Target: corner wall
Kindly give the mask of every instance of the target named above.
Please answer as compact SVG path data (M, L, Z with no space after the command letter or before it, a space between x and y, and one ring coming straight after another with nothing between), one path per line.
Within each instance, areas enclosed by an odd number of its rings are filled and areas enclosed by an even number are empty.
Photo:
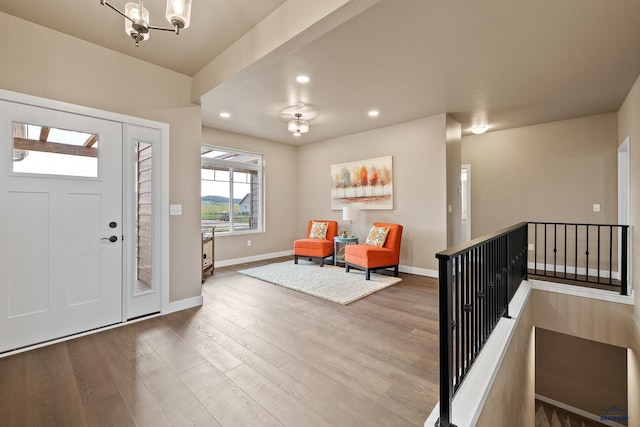
M447 175L447 246L452 247L461 244L463 240L461 222L462 209L461 190L461 147L462 133L461 124L448 115L446 117L446 147Z
M533 313L530 299L520 317L509 347L494 381L476 425L478 427L510 426L535 427L535 410L534 406L535 392L535 330L532 323Z
M338 220L340 229L346 228L349 224L342 220L342 212L331 210L331 180L330 165L393 155L394 210L361 210L359 219L353 223L352 231L361 239L365 238L373 222L377 221L397 223L404 225L400 264L415 269L421 273L435 274L437 270L436 253L447 248L446 182L447 178L446 139L446 114L441 114L400 124L302 146L298 150L298 162L296 176L298 183L298 193L296 239L304 236L308 219L316 218Z
M630 198L629 202L630 224L632 228L632 286L634 287L635 303L634 317L635 323L635 339L628 358L629 376L629 418L640 424L640 77L631 89L618 113L618 143L622 143L628 135L630 140L629 153L629 167L630 171L629 184L629 192Z

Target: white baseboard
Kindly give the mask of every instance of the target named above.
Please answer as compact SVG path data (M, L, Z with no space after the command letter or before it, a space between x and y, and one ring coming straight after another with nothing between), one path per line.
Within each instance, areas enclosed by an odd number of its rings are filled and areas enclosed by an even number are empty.
M279 252L262 254L248 257L238 258L220 261L215 261L215 268L242 264L257 261L261 261L276 258L287 256L293 256L293 250ZM399 271L405 273L437 278L438 276L438 271L416 267L401 265L399 267Z
M168 314L187 309L203 305L203 298L201 295L194 297L185 299L172 302L165 306L161 314L163 315Z
M241 264L275 258L294 255L292 250L263 254L252 256L232 259L220 261L215 261L215 267L224 267L228 266Z
M600 416L596 415L560 402L554 400L538 394L536 392L535 398L541 401L575 414L580 416L586 418L593 420L605 425L615 427L626 427L621 424L614 421L606 420L601 420Z
M634 301L633 290L631 290L631 295L621 295L615 292L592 288L563 284L554 282L535 279L529 279L532 285L533 289L570 295L586 298L596 299L611 302L630 305L634 305Z
M400 265L399 267L399 271L405 273L412 274L429 277L438 278L438 270L433 270L415 267Z

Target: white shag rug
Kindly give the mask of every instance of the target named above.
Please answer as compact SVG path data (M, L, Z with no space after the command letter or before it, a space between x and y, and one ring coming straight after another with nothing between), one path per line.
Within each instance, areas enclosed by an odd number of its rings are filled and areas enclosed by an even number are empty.
M238 271L239 273L274 284L344 305L348 304L363 297L399 282L401 278L372 273L369 281L365 280L365 272L351 268L349 273L345 273L345 268L326 264L321 268L318 263L300 260L297 266L292 260Z

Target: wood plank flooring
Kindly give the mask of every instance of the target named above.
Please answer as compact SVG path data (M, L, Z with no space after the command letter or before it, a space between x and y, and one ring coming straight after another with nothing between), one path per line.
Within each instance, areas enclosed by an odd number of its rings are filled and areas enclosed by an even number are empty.
M402 282L345 306L268 284L239 274L235 270L286 259L279 259L218 269L203 285L204 306L102 332L0 359L0 426L83 426L88 425L137 426L422 426L438 399L437 280L401 273Z

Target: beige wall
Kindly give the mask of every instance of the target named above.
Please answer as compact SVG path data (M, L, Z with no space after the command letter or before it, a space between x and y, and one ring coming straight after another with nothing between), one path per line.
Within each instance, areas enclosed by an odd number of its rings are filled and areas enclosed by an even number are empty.
M632 317L634 307L630 305L610 302L588 298L543 291L533 290L531 298L535 306L533 324L537 327L561 333L616 346L628 348L632 346L634 335Z
M640 420L640 399L638 399L638 384L640 383L638 357L640 346L638 340L639 332L633 320L635 306L620 304L549 292L533 291L532 300L535 308L533 323L537 327L607 344L631 349L627 361L629 366L627 377L628 409L631 420L630 426L636 425L633 420Z
M0 12L0 51L3 59L0 63L0 87L8 90L130 115L137 110L172 108L191 105L190 100L191 77L186 76L49 29L28 22Z
M517 328L488 396L477 425L482 426L508 425L533 426L535 378L537 373L536 353L552 351L558 352L560 357L565 357L566 353L560 351L558 347L540 341L536 342L534 330L544 329L563 334L624 348L637 348L638 333L634 330L632 320L634 306L544 291L533 290L521 317ZM639 368L637 351L628 353L627 362L628 366L627 385L627 402L631 419L630 426L634 426L633 420L639 420L637 409L638 401L634 400L639 388L637 374ZM594 361L584 350L580 357L585 365ZM600 403L594 403L595 416L608 407L600 408ZM574 393L579 393L579 388L585 385L578 385L570 390ZM563 402L570 404L576 402Z
M183 217L171 217L170 224L171 247L170 252L170 302L200 295L199 262L200 241L199 227L195 228L195 211L199 209L199 198L196 202L190 189L199 188L199 170L194 174L193 163L199 161L199 154L193 150L200 145L200 108L189 103L191 78L13 17L0 12L0 56L5 59L0 62L0 88L84 106L166 122L171 125L170 162L170 200L183 204Z
M535 374L536 378L535 387L537 394L585 411L591 414L598 415L613 405L627 409L627 352L625 348L601 343L547 330L542 328L536 328Z
M169 204L182 204L182 216L169 216L170 222L170 291L169 299L172 302L200 295L201 289L200 197L200 165L201 119L199 106L188 107L140 113L142 117L170 124L170 129Z
M631 419L640 420L640 287L637 282L640 277L640 150L638 146L640 139L640 77L631 89L618 113L618 143L622 143L628 136L630 140L629 147L630 186L629 191L630 195L629 206L630 219L629 223L632 227L632 280L634 288L635 302L634 318L635 322L635 339L629 357L629 376L630 380L629 389L629 415Z
M448 115L446 116L446 150L447 172L447 246L450 247L458 245L463 241L461 222L462 207L461 194L461 147L462 131L460 123Z
M472 165L472 237L478 237L522 221L617 223L617 113L610 113L576 119L462 137L462 163ZM592 204L601 204L601 212L593 212Z
M264 169L265 223L265 229L263 233L257 233L223 236L216 236L216 246L215 261L218 263L222 261L293 250L293 242L300 232L296 227L297 221L297 195L298 181L296 161L297 147L280 143L203 127L202 132L202 143L205 144L238 149L263 154ZM252 242L252 247L246 246L249 238Z
M447 247L446 188L446 114L441 114L375 130L328 140L299 147L296 177L298 184L298 205L297 237L302 237L306 230L307 221L313 218L336 219L341 229L349 226L342 218L341 211L332 211L330 195L330 166L333 164L393 155L394 209L387 211L363 210L352 228L355 235L364 238L373 222L380 221L398 223L404 225L400 265L433 270L437 269L435 254Z
M535 335L532 323L532 306L530 302L523 310L509 347L488 396L477 423L478 427L510 426L531 427L535 425L534 395L535 391Z

